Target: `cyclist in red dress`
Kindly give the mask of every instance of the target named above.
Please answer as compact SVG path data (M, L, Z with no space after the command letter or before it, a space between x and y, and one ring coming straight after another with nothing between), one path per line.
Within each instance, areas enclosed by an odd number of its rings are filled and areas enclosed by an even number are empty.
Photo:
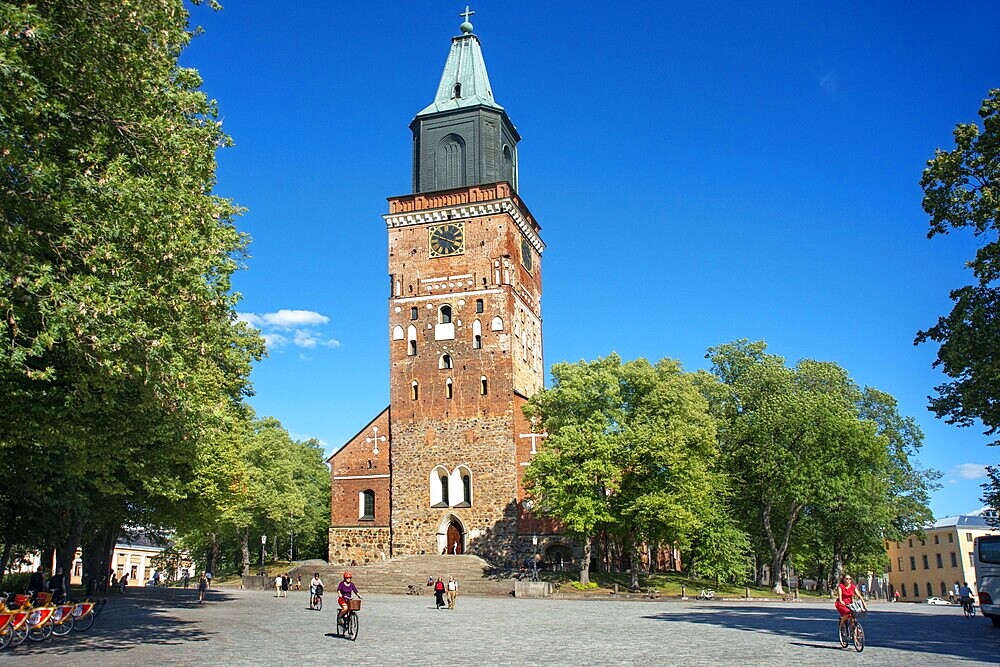
M836 588L836 598L835 605L840 617L839 626L842 630L844 624L851 615L851 611L849 607L854 601L855 595L861 602L863 607L867 612L867 606L863 596L854 584L850 575L844 575L841 582Z

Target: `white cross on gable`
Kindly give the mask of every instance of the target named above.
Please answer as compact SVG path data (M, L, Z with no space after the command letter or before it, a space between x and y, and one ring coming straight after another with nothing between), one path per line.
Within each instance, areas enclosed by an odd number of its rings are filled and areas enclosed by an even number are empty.
M379 442L385 443L386 439L386 435L379 436L378 434L379 430L377 426L373 426L372 431L373 435L365 438L365 442L368 444L373 444L373 455L377 456L379 452L378 446Z

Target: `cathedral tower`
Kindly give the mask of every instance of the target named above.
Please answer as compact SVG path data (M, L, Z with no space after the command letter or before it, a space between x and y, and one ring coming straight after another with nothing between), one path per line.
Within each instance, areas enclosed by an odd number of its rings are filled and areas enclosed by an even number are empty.
M494 99L478 38L467 20L453 41L434 101L413 119L413 194L389 198L389 213L384 216L388 231L390 407L331 458L334 488L330 560L366 562L380 555L470 553L506 562L530 550L532 524L522 508L521 478L532 453L531 429L520 407L543 386L541 299L542 243L539 226L517 194L517 131L504 110ZM388 436L388 461L372 454L373 428ZM371 513L362 507L370 499Z

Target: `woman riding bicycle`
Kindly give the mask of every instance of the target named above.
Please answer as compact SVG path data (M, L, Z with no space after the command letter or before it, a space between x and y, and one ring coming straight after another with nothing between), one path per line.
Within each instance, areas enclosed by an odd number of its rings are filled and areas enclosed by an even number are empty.
M348 602L352 599L352 594L357 595L358 599L362 599L357 588L352 580L353 576L349 570L343 573L343 581L338 585L337 590L339 595L338 602L340 609L338 613L338 623L348 611L349 606Z
M841 582L836 588L836 598L835 605L837 610L840 615L839 627L842 631L844 625L851 616L852 613L849 607L854 601L855 595L861 603L866 612L868 610L862 594L853 583L851 575L844 575Z

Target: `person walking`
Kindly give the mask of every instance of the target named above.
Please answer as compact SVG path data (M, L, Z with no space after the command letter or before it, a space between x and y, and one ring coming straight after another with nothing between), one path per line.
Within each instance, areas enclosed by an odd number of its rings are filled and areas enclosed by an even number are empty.
M202 571L199 581L198 586L198 600L199 604L203 604L206 593L209 586L209 581L206 575L206 571Z
M297 591L301 590L301 574L300 574L296 576L295 590Z
M211 585L213 577L212 573L209 571L202 573L205 575L207 582L207 588L211 590Z
M128 585L129 577L128 572L124 572L122 576L119 580L119 584L121 592L124 593Z
M282 586L283 596L287 598L287 593L290 588L291 582L291 578L289 573L284 573L282 580Z
M445 606L444 596L446 589L445 584L439 576L434 585L434 592L436 599L436 608L439 609Z
M449 576L449 581L447 584L447 594L448 598L447 609L455 609L455 603L457 595L458 585L453 576Z
M280 574L275 577L274 581L276 592L276 597L282 597L282 591L283 575Z

